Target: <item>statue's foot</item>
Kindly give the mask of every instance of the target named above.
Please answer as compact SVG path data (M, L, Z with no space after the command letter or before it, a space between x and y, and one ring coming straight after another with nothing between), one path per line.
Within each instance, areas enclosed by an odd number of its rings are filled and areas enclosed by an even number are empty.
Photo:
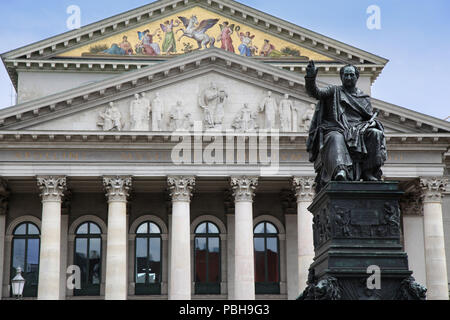
M364 181L380 181L370 172L363 172L362 177Z
M340 170L336 175L335 177L335 181L347 181L347 174L345 170Z

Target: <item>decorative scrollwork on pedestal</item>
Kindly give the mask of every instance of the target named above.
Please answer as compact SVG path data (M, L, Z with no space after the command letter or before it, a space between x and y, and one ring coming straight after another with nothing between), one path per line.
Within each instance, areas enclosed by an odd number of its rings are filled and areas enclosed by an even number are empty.
M131 189L132 183L132 178L127 176L126 177L120 176L114 176L112 177L104 177L103 180L104 187L106 192L106 196L109 202L114 201L123 201L123 202L127 201Z
M43 201L61 201L63 197L67 187L66 182L66 177L62 176L46 176L44 177L37 177L37 181L38 187L41 192L41 196Z
M420 178L420 186L422 190L422 198L424 202L441 202L443 194L446 190L446 187L448 183L448 179L437 177L430 178Z
M306 201L311 202L313 199L315 195L315 178L311 177L295 177L292 179L292 183L296 197L298 202L302 201Z
M253 201L253 196L254 198L256 188L258 184L258 177L248 177L242 176L244 177L231 177L231 185L233 192L233 196L236 202L244 201L249 202Z
M195 177L191 176L170 176L167 180L172 201L190 201L192 194L193 189L195 185Z

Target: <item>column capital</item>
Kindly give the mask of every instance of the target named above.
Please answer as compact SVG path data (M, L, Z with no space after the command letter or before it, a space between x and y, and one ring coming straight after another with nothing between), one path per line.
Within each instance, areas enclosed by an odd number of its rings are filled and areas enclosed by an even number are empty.
M171 198L172 202L179 201L189 202L192 196L193 189L195 185L195 176L168 176L167 180Z
M8 208L8 206L10 191L7 184L7 181L0 177L0 216L2 215L6 215Z
M447 184L449 183L448 179L441 177L421 177L420 180L420 187L422 191L422 197L424 203L429 202L441 202L443 194L446 190Z
M106 197L108 198L108 202L116 201L119 202L126 202L132 185L132 178L129 176L103 176L103 183L106 193Z
M230 181L233 192L233 196L236 202L252 202L254 197L256 188L258 185L258 177L253 177L242 176L238 177L231 177Z
M57 202L57 201L61 202L65 192L67 188L66 180L66 176L37 176L37 184L39 189L41 193L42 201L53 201Z
M304 176L306 177L293 177L292 179L292 183L297 200L297 202L312 202L315 195L315 179L314 177L310 177Z

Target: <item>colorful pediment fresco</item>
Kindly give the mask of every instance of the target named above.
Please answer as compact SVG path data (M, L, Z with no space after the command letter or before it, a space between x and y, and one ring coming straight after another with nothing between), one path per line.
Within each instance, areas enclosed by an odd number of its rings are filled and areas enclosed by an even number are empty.
M163 18L137 28L109 37L105 39L64 53L59 56L66 57L97 56L121 56L126 57L133 56L137 57L141 56L152 57L183 54L213 46L244 56L253 57L313 59L319 61L332 61L333 59L294 44L222 16L199 7L195 7L172 16Z

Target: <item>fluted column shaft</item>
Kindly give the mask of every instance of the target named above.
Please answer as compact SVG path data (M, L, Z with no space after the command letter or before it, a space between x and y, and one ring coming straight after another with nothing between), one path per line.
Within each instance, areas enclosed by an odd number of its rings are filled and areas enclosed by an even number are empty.
M258 182L258 178L254 177L231 177L231 185L235 202L235 239L234 243L235 247L234 298L236 300L255 300L254 256L253 214L253 199Z
M104 177L103 181L106 192L106 196L108 200L108 226L107 241L106 264L105 300L127 300L127 206L127 200L131 187L132 182L131 177Z
M38 186L41 192L42 202L41 244L40 253L38 300L60 300L60 286L61 272L60 268L61 260L61 206L63 194L66 189L66 177L61 177L48 176L46 177L38 177Z
M309 268L313 261L315 253L314 253L313 230L313 215L308 210L308 208L312 203L314 196L314 178L310 177L295 177L293 180L293 185L297 200L297 217L298 239L298 265L299 293L303 292L307 285Z
M426 262L427 296L427 300L448 300L448 282L446 261L442 206L442 191L444 193L448 180L440 178L421 178L420 182L423 194L424 226L425 258Z
M195 181L194 177L175 176L173 177L168 177L168 184L172 201L172 214L170 236L170 246L169 289L169 300L191 300L191 275L190 220L190 201Z

